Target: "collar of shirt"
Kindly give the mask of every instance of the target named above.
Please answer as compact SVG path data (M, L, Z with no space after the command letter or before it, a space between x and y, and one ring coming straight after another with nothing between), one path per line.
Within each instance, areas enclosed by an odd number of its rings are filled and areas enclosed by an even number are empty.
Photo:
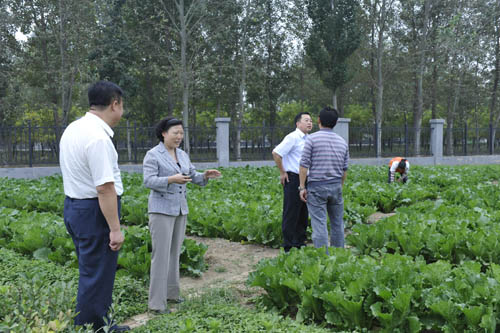
M304 139L306 135L305 133L300 130L301 129L296 128L295 132L298 134L300 138Z
M333 128L320 128L320 131L324 131L333 132Z
M114 135L114 133L110 126L103 120L101 118L94 114L89 112L88 111L85 115L86 118L102 127L108 136L112 138Z

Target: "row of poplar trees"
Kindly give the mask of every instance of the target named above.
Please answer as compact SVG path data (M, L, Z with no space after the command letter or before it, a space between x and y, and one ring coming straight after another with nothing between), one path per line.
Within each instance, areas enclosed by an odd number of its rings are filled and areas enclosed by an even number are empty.
M129 111L128 120L148 126L167 114L182 117L188 138L190 128L213 125L214 117L230 117L233 126L293 126L292 115L299 111L317 112L323 105L333 105L344 116L352 118L351 127L368 126L375 129L379 156L383 125L400 126L405 122L413 129L415 154L419 155L421 131L431 118L445 118L449 140L455 127L465 125L496 128L500 119L497 94L500 62L500 0L151 0L0 0L0 126L15 126L31 119L37 125L65 126L86 110L85 91L89 84L101 78L117 82L126 92L126 107Z

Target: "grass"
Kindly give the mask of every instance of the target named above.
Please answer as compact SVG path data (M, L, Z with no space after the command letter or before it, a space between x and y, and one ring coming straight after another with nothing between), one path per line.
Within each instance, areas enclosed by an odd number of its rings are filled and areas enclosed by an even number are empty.
M276 313L252 308L239 303L238 291L231 288L221 288L219 289L208 289L199 296L189 299L179 306L177 311L151 320L144 326L136 328L132 331L138 333L160 332L167 331L184 333L189 332L270 332L276 333L281 332L296 332L306 333L333 332L329 329L313 325L305 325L291 319L280 316Z

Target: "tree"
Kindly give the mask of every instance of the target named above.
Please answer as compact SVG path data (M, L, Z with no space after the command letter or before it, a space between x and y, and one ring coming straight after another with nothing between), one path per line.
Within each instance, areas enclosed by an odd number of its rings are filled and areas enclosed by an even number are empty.
M96 21L92 2L73 0L39 0L33 1L11 0L9 6L16 17L20 29L25 35L29 36L23 58L25 80L31 85L44 91L44 101L38 101L43 105L49 105L53 111L54 126L65 126L68 122L70 114L76 80L81 69L87 59L91 41L95 33Z
M497 112L496 108L498 99L497 94L500 77L500 2L496 1L488 1L484 9L489 8L494 8L490 15L485 15L486 20L485 25L487 29L485 34L491 42L487 43L492 51L493 59L493 65L491 83L491 90L489 108L490 127L492 130L489 140L490 150L491 154L494 150L494 145L496 133L496 129L500 120L500 112Z
M190 88L192 81L192 68L193 64L192 60L196 52L191 48L192 53L188 54L189 50L188 47L195 32L197 32L205 17L206 13L206 4L207 0L162 0L163 9L170 20L171 28L179 37L180 43L180 69L179 73L182 84L182 101L183 109L182 113L184 129L184 148L188 154L190 150L189 123L189 102Z
M19 51L19 45L15 38L15 31L14 18L7 9L7 1L3 0L0 0L0 45L3 45L0 49L0 126L11 123L14 117L14 111L15 105L12 105L17 94L13 88L15 80L15 55L17 55Z
M376 90L375 99L375 115L376 149L376 156L381 158L382 148L382 127L383 105L384 86L383 63L383 59L386 40L386 32L388 29L391 22L390 20L393 13L394 0L374 0L376 1L371 1L367 4L371 25L372 56L370 60L372 71L372 80Z
M337 109L337 89L347 82L350 75L346 63L347 59L359 46L361 37L360 26L358 19L360 9L358 1L354 0L308 0L307 3L308 14L312 21L312 27L309 38L306 44L306 50L308 55L312 60L323 82L332 92L332 106Z

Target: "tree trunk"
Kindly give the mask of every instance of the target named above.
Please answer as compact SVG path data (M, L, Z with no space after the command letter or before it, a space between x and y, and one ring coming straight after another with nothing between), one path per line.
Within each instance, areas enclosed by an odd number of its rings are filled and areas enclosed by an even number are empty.
M377 70L376 89L377 87L376 96L376 107L375 105L376 115L375 119L376 125L376 157L382 157L382 126L383 104L383 96L384 84L382 68L383 61L384 43L385 22L386 16L386 0L383 0L382 3L380 12L379 31L377 45L377 55L376 53Z
M182 114L183 118L184 134L184 149L189 155L190 149L189 126L189 77L186 54L187 50L187 43L188 35L186 23L186 18L184 12L184 0L180 0L177 4L178 9L179 13L180 27L181 49L181 77L183 89L182 95L183 109Z
M494 152L495 144L496 128L498 124L500 116L500 112L495 118L496 110L496 106L498 85L500 76L500 27L495 23L495 66L493 70L493 83L491 93L490 104L489 108L490 120L490 124L493 128L491 139L493 141L489 144L493 147ZM500 23L499 17L497 14L495 22ZM500 6L497 2L497 6Z
M145 90L150 97L147 101L148 112L149 118L150 116L149 123L153 126L158 120L157 109L153 99L152 96L155 96L153 87L153 83L151 77L151 73L148 71L146 71L145 76L146 80L145 81Z
M373 117L376 123L376 99L375 88L376 84L375 83L375 63L376 59L375 52L375 25L374 20L371 24L371 34L370 38L371 40L370 45L371 43L370 58L370 72L372 80L372 84L370 86L371 106ZM373 18L375 15L375 1L371 9L371 17Z
M337 99L337 90L335 90L332 95L332 107L336 110L338 110Z
M174 108L175 102L174 104L173 88L171 80L169 79L166 84L167 92L167 116L172 116Z
M417 71L417 106L416 111L414 115L414 133L415 155L418 156L420 155L421 145L421 128L423 112L423 78L425 67L425 56L427 44L427 33L428 29L427 27L429 19L430 13L431 0L426 0L424 4L424 10L423 29L421 38L421 42L419 48L420 53L419 60L419 65Z
M454 117L457 113L457 110L459 99L461 87L461 83L462 79L460 73L459 73L457 81L454 88L453 101L452 105L451 110L449 108L447 119L448 126L447 129L447 151L450 156L454 155L453 136ZM459 70L457 67L457 73Z
M447 155L452 156L454 155L453 138L453 132L454 118L452 114L448 114L447 119L446 138L446 144L447 142L446 151Z
M241 161L241 135L242 121L244 113L245 107L245 101L244 94L246 90L246 83L247 61L247 32L249 15L250 5L252 1L248 0L245 5L245 11L246 15L243 21L243 26L241 44L241 76L239 88L239 96L237 118L235 145L236 159L237 161Z
M432 75L431 97L431 119L437 119L437 97L438 77L438 67L436 62L436 58L434 58L433 68Z

